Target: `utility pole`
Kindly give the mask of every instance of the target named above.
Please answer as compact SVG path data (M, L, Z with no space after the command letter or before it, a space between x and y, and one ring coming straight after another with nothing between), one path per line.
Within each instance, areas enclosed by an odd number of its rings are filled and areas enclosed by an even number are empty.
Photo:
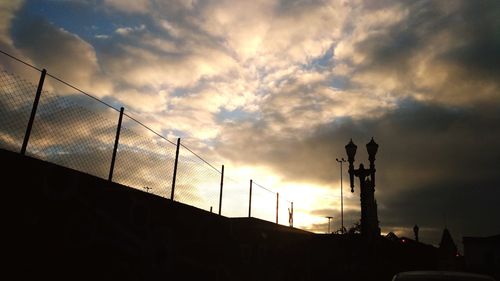
M224 173L224 165L222 165L221 176L220 186L219 203L219 209L218 214L221 215L222 200L223 192Z
M251 213L252 199L252 191L253 181L251 178L250 182L249 197L249 204L248 215L249 219L251 217Z
M343 176L342 167L344 162L346 162L347 161L343 158L340 159L340 161L337 157L336 160L340 165L340 172L341 186L340 191L341 189L341 232L342 234L346 233L344 232L345 228L344 229L343 212Z

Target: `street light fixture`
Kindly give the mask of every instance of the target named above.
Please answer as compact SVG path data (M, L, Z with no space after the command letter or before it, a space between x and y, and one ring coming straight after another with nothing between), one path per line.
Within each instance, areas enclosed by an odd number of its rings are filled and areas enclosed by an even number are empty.
M342 167L344 162L346 162L347 161L343 158L340 159L340 161L337 157L336 160L340 165L340 172L341 186L340 191L341 189L341 233L344 234L345 232L343 217L343 176Z
M378 150L378 145L374 140L372 136L371 140L366 146L369 157L370 166L371 174L371 178L372 186L374 189L375 185L375 163L374 165L375 160L375 156Z
M331 216L327 216L326 218L328 219L328 232L326 233L330 234L330 222L332 218Z
M357 147L352 140L345 146L347 156L348 156L351 192L354 192L354 176L358 177L360 181L361 213L361 233L366 236L373 237L380 234L380 231L377 212L377 204L374 197L375 185L375 156L378 150L378 145L373 138L366 146L369 158L370 165L369 169L365 169L363 164L360 164L358 169L354 169L354 158L356 153Z
M348 158L349 166L349 170L350 171L354 169L354 157L356 153L357 147L353 142L351 138L350 141L345 147ZM354 174L350 172L349 173L350 177L350 180L351 192L354 192Z

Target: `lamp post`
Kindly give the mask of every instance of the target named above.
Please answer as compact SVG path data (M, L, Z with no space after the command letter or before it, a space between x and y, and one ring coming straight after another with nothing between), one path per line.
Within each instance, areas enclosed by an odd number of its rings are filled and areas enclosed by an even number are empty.
M341 233L343 234L345 233L344 229L343 212L343 178L342 167L344 162L346 162L347 161L343 158L340 159L340 161L337 157L336 160L340 165L340 175L341 183L340 187L341 193Z
M326 233L330 234L330 222L332 218L331 216L327 216L326 218L328 219L328 232Z
M345 147L348 158L351 192L354 192L354 176L358 177L360 181L361 220L361 234L364 236L372 237L380 235L380 231L377 212L377 204L374 198L375 184L375 156L378 150L378 145L373 138L366 146L369 158L370 165L369 169L365 169L363 164L360 164L358 169L354 169L354 163L357 146L353 143L352 138L350 141Z
M419 229L418 225L415 225L413 229L415 237L415 241L418 242L419 242Z

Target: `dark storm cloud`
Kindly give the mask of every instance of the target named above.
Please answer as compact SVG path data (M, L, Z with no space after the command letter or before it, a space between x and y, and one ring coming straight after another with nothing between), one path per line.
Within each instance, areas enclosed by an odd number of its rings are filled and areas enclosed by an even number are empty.
M463 40L463 44L458 45L443 55L443 59L457 63L468 69L470 73L480 77L486 76L489 78L497 78L500 74L500 51L500 12L500 4L496 1L466 1L460 12L456 17L460 19L460 23L455 31L456 36L460 36Z
M446 182L441 182L435 185L429 184L421 188L401 193L397 196L384 198L385 203L385 207L379 210L379 215L382 225L389 227L406 227L409 231L415 223L423 227L434 227L441 228L447 226L465 234L488 233L492 234L500 232L500 225L494 221L487 219L500 212L500 208L498 205L500 193L498 187L499 183L499 179L491 179L478 182L463 182L458 179ZM393 215L395 211L403 220Z
M364 77L356 80L363 86L364 78L377 77L381 80L392 77L399 85L391 91L405 92L414 91L430 99L446 103L466 103L476 100L498 97L498 82L500 55L498 51L500 47L500 4L496 1L470 1L458 2L417 1L405 3L400 9L408 14L396 24L386 28L372 30L361 40L354 43L354 50L365 58L357 67L356 73ZM471 97L473 88L476 89L475 97ZM376 80L368 82L376 85Z
M500 211L499 188L500 180L496 178L472 182L462 182L459 177L449 181L440 181L435 184L424 185L417 189L401 192L397 196L385 197L379 200L384 202L384 207L379 209L379 217L381 228L386 231L393 231L401 235L413 238L413 227L416 223L420 228L420 238L423 243L438 245L444 228L449 229L457 245L461 248L461 240L463 236L488 236L500 233L500 225L495 218ZM380 197L380 193L375 195Z
M484 225L487 215L500 213L500 178L497 173L500 169L500 148L498 144L500 137L500 106L494 103L466 109L443 106L409 100L400 103L398 107L380 118L359 120L343 119L319 127L312 134L288 139L267 135L265 141L248 137L245 151L238 150L238 158L247 160L260 165L266 165L290 181L308 182L315 181L321 184L329 185L338 180L338 165L335 161L335 157L345 157L344 145L352 138L357 145L356 166L363 162L367 164L366 150L364 146L373 135L380 146L377 158L377 180L376 195L379 205L381 226L389 230L398 227L409 227L416 223L425 227L438 229L443 226L443 213L449 214L449 225L464 231L469 230L471 235L475 233L493 233L500 231L500 225L492 220L489 225ZM232 157L230 144L224 143L228 150L221 147L228 157ZM247 135L261 136L259 127L254 127L252 132ZM355 182L355 191L359 193L359 183ZM321 211L319 215L327 214ZM430 237L435 241L436 237Z
M420 52L422 47L425 45L432 35L444 29L443 24L446 20L435 3L431 2L416 1L411 3L407 6L402 7L403 10L408 9L408 16L402 19L400 23L396 24L373 33L361 41L355 44L355 48L368 56L365 67L372 67L383 66L392 68L393 67L407 68L412 66L400 63L407 62L416 52ZM367 12L374 12L371 8ZM376 8L381 9L381 7Z
M335 179L338 175L332 174L331 167L335 166L335 157L345 156L344 147L351 137L358 146L357 161L366 162L366 150L364 146L373 135L380 146L378 165L383 166L379 180L388 178L383 170L387 169L399 172L389 177L397 190L402 186L412 187L414 183L445 177L452 177L459 171L459 178L478 179L495 176L496 160L500 155L500 149L495 144L500 138L500 118L496 113L499 109L498 105L484 105L478 108L463 109L418 102L413 100L405 100L400 103L398 107L379 118L356 120L348 118L339 119L329 124L318 126L315 131L307 135L301 135L285 138L278 136L266 135L265 124L243 127L227 127L226 134L234 133L249 137L243 139L247 144L260 143L253 146L247 145L247 158L255 162L268 163L288 178L296 180L310 180L326 183ZM469 161L475 162L478 171L469 174L460 172L471 169ZM408 177L416 172L420 175L417 181ZM219 148L231 157L231 149L226 150L223 146ZM259 140L263 135L267 138L265 142ZM227 142L224 146L233 145Z
M68 79L72 81L78 81L85 76L94 74L98 67L96 61L95 54L92 46L82 40L78 37L53 25L46 20L40 17L28 18L23 18L17 17L12 32L15 46L27 54L38 65L44 66L51 70L55 74L63 74Z

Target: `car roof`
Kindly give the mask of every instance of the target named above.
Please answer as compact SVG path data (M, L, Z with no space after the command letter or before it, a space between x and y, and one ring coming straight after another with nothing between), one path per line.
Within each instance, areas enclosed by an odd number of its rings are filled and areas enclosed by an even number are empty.
M409 271L407 272L400 272L394 276L393 281L400 280L424 280L430 278L433 280L448 280L481 281L495 281L492 277L485 275L464 272L450 271Z

